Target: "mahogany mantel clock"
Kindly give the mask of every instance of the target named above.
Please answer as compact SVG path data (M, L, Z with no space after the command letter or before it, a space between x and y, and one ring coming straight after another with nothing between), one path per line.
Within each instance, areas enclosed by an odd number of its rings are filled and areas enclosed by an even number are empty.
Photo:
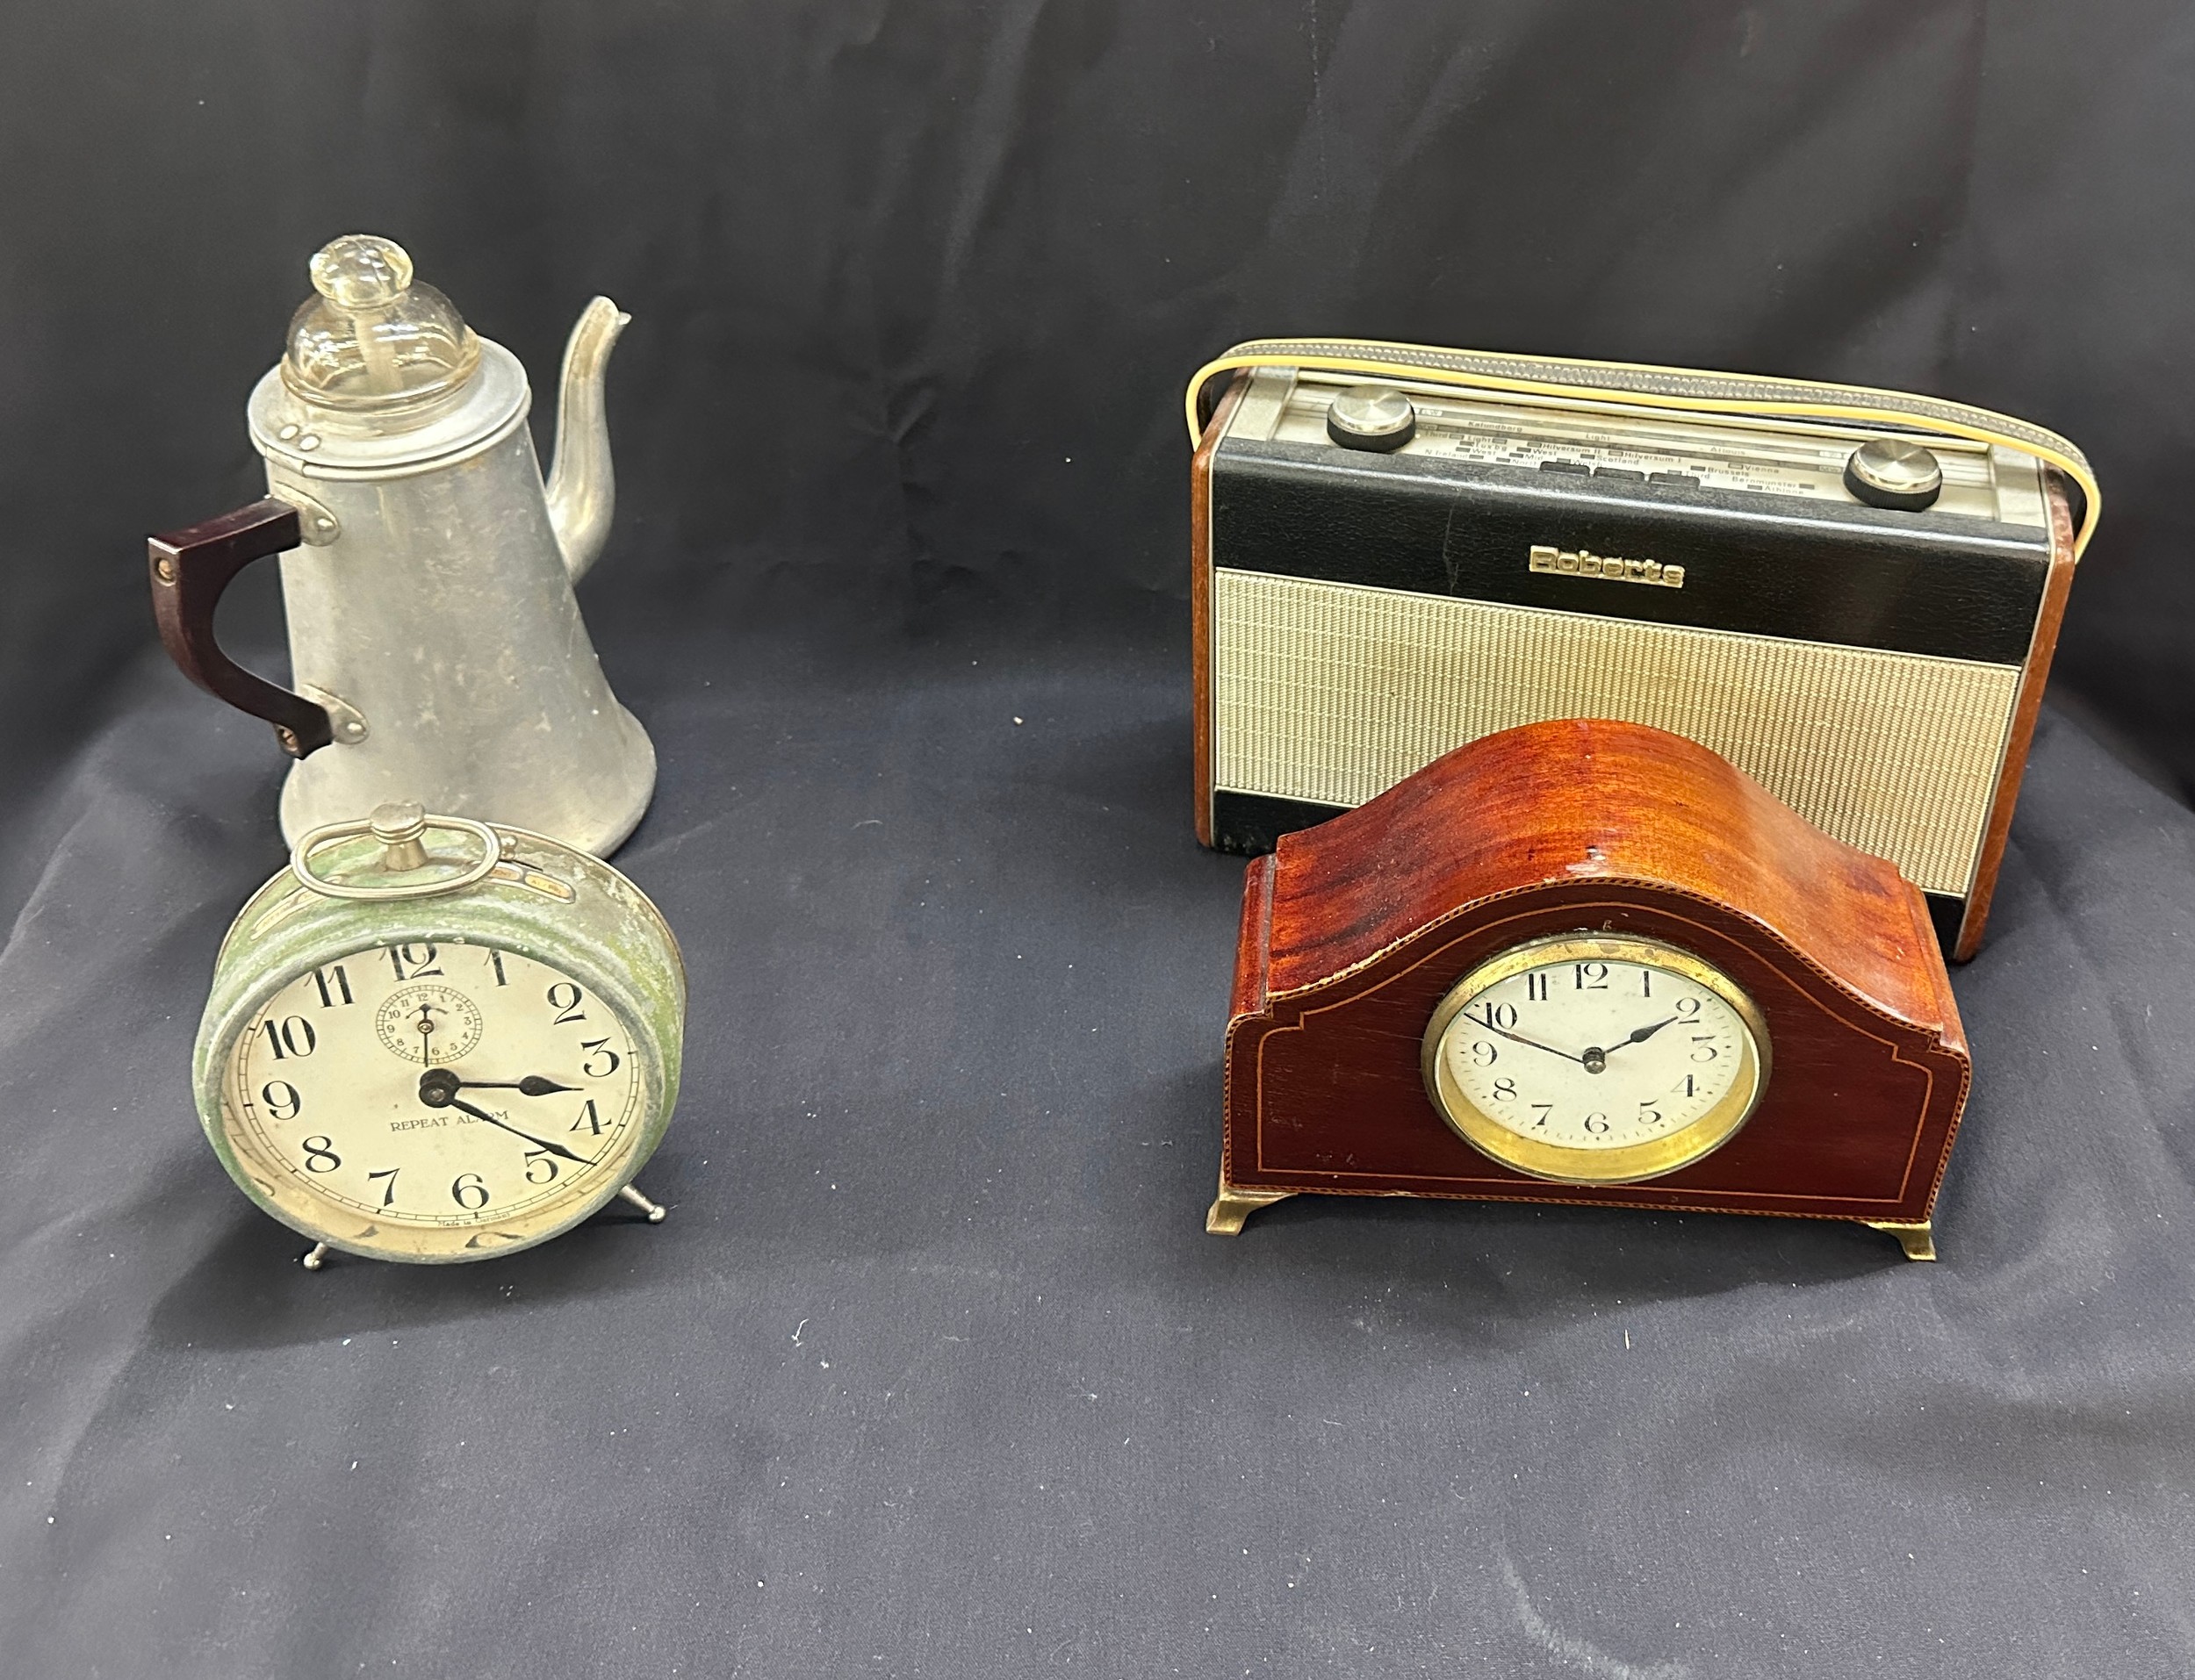
M1256 1209L1303 1192L1558 1202L1848 1219L1892 1233L1911 1259L1932 1259L1932 1212L1970 1079L1968 1051L1925 900L1889 864L1830 838L1718 756L1673 734L1624 722L1565 720L1508 730L1458 749L1358 809L1291 836L1249 868L1227 1048L1225 1152L1207 1230L1232 1236Z

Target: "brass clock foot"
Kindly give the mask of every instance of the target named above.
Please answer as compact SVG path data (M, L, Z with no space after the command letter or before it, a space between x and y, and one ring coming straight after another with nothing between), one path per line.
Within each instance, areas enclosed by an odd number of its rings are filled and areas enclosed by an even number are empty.
M1208 1235L1239 1236L1249 1214L1288 1197L1292 1192L1235 1189L1221 1182L1218 1194L1207 1213L1205 1227Z
M318 1271L322 1267L330 1251L328 1243L318 1243L300 1258L300 1264L306 1271Z
M628 1184L619 1191L620 1196L641 1210L650 1224L660 1224L667 1216L667 1208L653 1202L638 1190L635 1185Z
M1932 1238L1932 1225L1931 1222L1907 1223L1878 1221L1864 1221L1870 1228L1889 1234L1898 1241L1907 1260L1917 1261L1933 1261L1938 1258Z

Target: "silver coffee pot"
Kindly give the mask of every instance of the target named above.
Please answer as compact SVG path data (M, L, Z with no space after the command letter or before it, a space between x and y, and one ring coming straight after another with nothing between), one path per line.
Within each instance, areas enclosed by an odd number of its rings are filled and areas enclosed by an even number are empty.
M414 281L408 255L387 239L350 234L321 248L309 266L315 293L294 316L284 359L259 382L248 404L251 441L266 460L269 499L149 542L153 592L163 643L185 674L212 694L272 723L293 765L279 803L288 840L397 799L535 831L604 857L632 832L652 793L656 759L646 733L608 690L572 590L601 550L614 513L613 476L602 391L608 355L628 318L600 296L583 311L565 352L554 461L544 485L527 422L531 396L523 367L506 348L474 334L439 290ZM279 552L294 690L281 688L236 665L216 644L212 619L222 590L250 560Z

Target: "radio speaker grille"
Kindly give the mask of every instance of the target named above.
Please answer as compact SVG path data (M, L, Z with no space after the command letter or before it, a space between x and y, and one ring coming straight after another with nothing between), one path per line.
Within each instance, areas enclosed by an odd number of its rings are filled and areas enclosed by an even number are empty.
M1958 897L1968 893L2001 767L2021 673L2019 667L1627 621L1221 569L1213 573L1214 783L1221 789L1354 808L1457 746L1505 728L1565 716L1620 719L1666 729L1716 750L1830 835L1894 863L1918 887Z

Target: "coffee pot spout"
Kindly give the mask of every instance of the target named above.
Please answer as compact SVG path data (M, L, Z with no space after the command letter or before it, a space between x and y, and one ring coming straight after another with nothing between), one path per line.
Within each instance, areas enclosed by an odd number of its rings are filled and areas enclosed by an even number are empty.
M604 397L607 366L615 341L630 319L608 298L597 296L586 306L571 335L564 358L553 460L546 482L547 506L557 541L571 577L576 581L592 566L608 536L615 511L615 483Z

